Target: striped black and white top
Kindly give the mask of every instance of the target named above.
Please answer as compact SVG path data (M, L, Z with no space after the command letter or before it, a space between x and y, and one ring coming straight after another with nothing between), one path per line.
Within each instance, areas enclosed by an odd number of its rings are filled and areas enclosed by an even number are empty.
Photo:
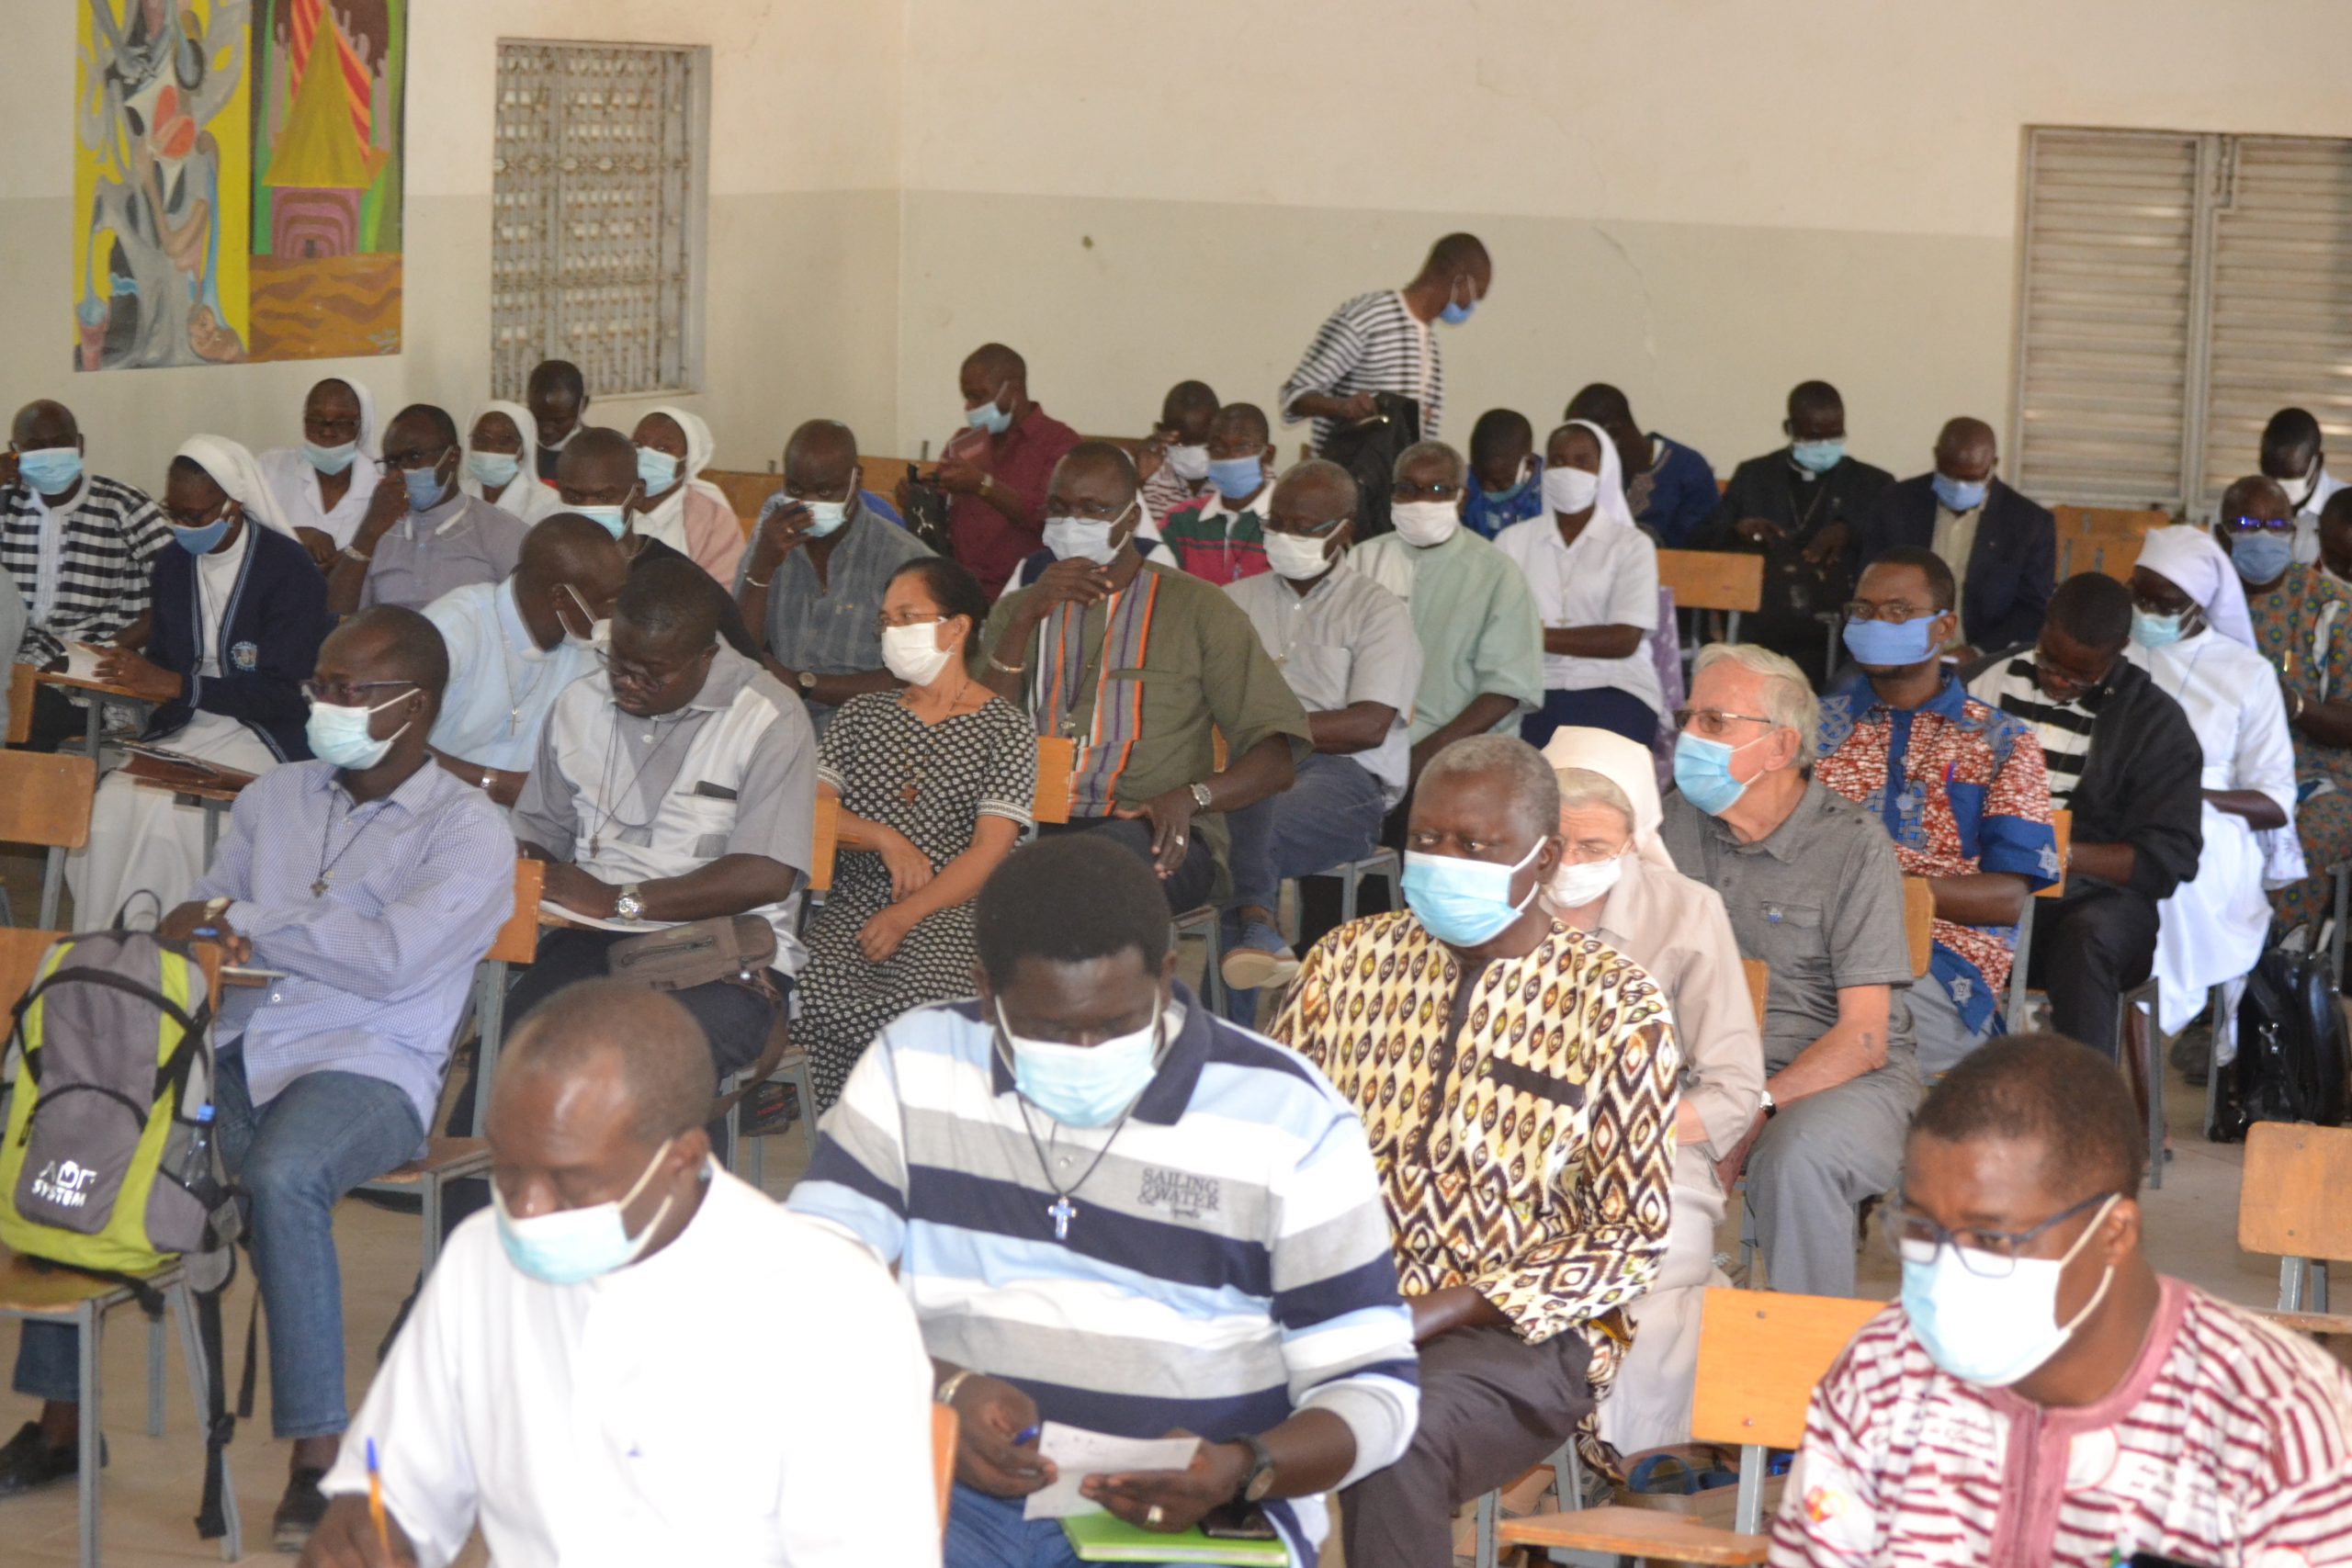
M18 659L38 665L58 658L62 641L109 642L147 612L151 568L153 558L172 541L159 509L146 494L128 485L89 473L72 500L51 506L21 482L0 493L0 563L15 579L31 615Z
M2077 702L2052 703L2040 687L2032 658L2019 657L1978 675L1969 689L1972 695L2033 726L2043 752L2052 806L2067 808L2088 756L2095 715Z
M1440 351L1430 326L1414 317L1397 290L1385 290L1361 295L1345 302L1326 321L1282 391L1282 415L1284 424L1300 422L1294 406L1298 397L1318 393L1347 397L1358 392L1387 392L1414 399L1419 404L1421 437L1434 440L1440 434L1443 386ZM1333 421L1318 418L1313 422L1312 443L1318 452L1324 449L1335 427Z

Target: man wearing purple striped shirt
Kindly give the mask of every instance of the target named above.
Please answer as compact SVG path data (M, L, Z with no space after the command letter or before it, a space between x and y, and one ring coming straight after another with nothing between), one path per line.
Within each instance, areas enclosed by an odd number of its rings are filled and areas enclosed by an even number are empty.
M211 1091L220 1149L231 1176L249 1191L255 1277L268 1319L273 1435L292 1443L288 1483L273 1522L277 1549L298 1551L326 1506L319 1487L347 1422L339 1270L330 1220L344 1194L421 1155L451 1041L474 970L512 907L514 848L503 817L479 791L433 764L426 743L449 675L447 649L432 623L410 609L380 607L356 615L325 641L307 687L313 760L269 771L241 794L211 868L159 930L175 941L218 930L232 960L277 972L265 987L230 988L215 1025L218 1072ZM14 1387L49 1402L0 1451L0 1497L74 1474L76 1340L70 1326L26 1325Z

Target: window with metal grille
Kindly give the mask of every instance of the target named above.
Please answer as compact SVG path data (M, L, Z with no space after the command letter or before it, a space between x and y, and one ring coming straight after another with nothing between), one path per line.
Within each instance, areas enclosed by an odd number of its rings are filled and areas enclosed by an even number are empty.
M2261 429L2279 407L2301 406L2316 415L2331 449L2352 450L2352 141L2032 128L2028 134L2013 436L2018 487L2043 502L2205 510L2235 478L2256 471Z
M551 355L577 363L594 397L697 390L701 374L700 278L706 194L708 50L501 39L493 154L492 385L496 396L520 400L532 367Z

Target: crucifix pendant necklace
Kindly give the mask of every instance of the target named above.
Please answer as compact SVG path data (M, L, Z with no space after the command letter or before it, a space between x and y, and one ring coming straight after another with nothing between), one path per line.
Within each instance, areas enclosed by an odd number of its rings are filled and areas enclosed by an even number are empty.
M317 879L311 885L310 890L313 898L322 897L331 884L333 870L374 824L374 818L360 825L350 840L330 859L328 855L334 820L334 801L331 796L326 829L322 836L321 867Z
M1132 1104L1114 1125L1104 1145L1077 1180L1065 1189L1054 1181L1052 1162L1044 1145L1039 1143L1030 1119L1029 1107L1025 1100L1019 1103L1023 1125L1039 1161L1044 1180L1055 1194L1055 1201L1046 1207L1046 1214L1053 1222L1055 1241L1067 1244L1070 1223L1080 1212L1070 1198L1098 1168L1133 1110ZM1057 1147L1058 1123L1053 1138Z

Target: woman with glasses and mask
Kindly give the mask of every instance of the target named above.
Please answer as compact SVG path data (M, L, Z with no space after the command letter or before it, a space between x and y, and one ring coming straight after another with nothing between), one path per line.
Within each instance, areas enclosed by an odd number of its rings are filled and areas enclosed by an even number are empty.
M2180 705L2197 735L2203 759L2200 854L2197 873L2161 904L2154 973L2161 985L2161 1025L2168 1034L2181 1029L2204 1007L2207 988L2223 986L2217 1038L2231 1025L2241 980L2259 957L2272 915L2265 888L2301 879L2305 869L2293 828L2296 801L2294 757L2278 674L2256 649L2240 574L2214 538L2200 527L2176 525L2155 530L2145 538L2130 580L2134 604L2129 658ZM2260 479L2233 486L2225 497L2224 515L2259 515L2284 503L2274 483Z
M1598 1417L1600 1436L1624 1454L1689 1440L1702 1298L1704 1288L1730 1284L1713 1267L1714 1239L1727 1204L1715 1166L1737 1145L1755 1118L1765 1077L1755 1001L1747 987L1736 937L1719 894L1679 871L1657 836L1662 808L1649 749L1604 729L1563 727L1543 750L1560 781L1562 859L1544 893L1554 912L1569 927L1591 932L1644 969L1666 996L1683 1057L1672 1181L1672 1220L1667 1247L1649 1292L1628 1309L1638 1332Z
M2315 564L2297 564L2294 502L2276 480L2256 477L2242 479L2228 491L2214 531L2244 581L2256 647L2276 670L2293 748L2298 796L2294 826L2311 874L2273 889L2270 903L2284 931L2308 925L2315 934L2331 908L2332 880L2323 869L2352 857L2352 587ZM2352 536L2352 513L2338 508L2320 531Z
M156 558L152 575L153 626L143 652L114 649L102 657L96 677L155 705L141 739L215 768L250 774L312 755L304 730L310 709L300 689L332 626L322 578L284 525L260 467L246 448L224 438L199 434L184 444L169 468L162 511L176 546ZM153 892L165 911L180 903L205 868L204 811L175 803L172 794L116 772L103 783L95 799L88 847L67 857L67 879L84 924L104 924L134 892Z
M819 1111L830 1108L865 1047L884 1026L911 1009L968 995L977 957L972 899L1031 823L1037 757L1035 733L1027 716L977 679L978 636L989 606L976 580L956 563L928 556L900 567L888 582L879 616L884 660L903 689L854 696L838 710L820 742L819 790L842 803L834 882L805 933L811 957L802 977L802 1010L795 1031L810 1054Z

